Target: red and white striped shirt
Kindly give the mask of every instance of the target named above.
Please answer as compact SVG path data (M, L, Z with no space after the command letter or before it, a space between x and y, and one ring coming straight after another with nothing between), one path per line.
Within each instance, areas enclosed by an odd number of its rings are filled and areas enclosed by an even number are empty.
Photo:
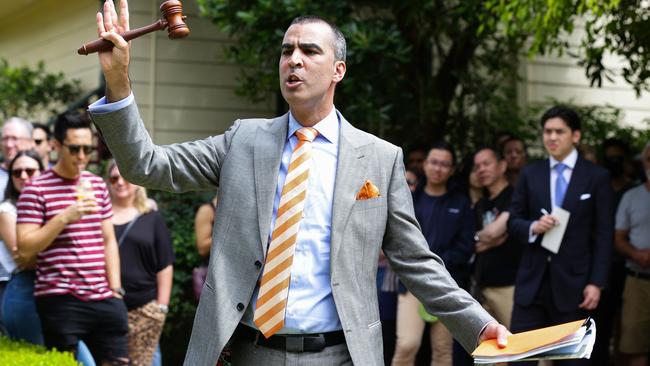
M82 171L78 179L67 179L59 176L53 170L49 170L33 180L23 190L17 203L17 223L21 224L25 223L43 225L77 200L78 193L77 186L81 180L91 183L98 208L96 213L84 216L79 220L66 226L50 245L37 255L37 276L34 292L35 296L46 296L70 294L84 301L105 299L113 296L106 277L105 250L102 227L102 221L111 218L113 214L109 193L103 180L90 172Z

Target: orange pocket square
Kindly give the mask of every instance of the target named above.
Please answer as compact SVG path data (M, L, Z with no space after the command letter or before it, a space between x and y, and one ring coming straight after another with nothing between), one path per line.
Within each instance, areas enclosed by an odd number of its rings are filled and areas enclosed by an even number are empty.
M378 197L380 196L379 190L370 180L366 180L364 184L358 193L356 197L357 200L365 200Z

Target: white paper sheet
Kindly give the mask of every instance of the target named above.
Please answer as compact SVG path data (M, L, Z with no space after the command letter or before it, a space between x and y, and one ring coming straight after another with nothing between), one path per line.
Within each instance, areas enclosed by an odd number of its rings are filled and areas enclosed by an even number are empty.
M551 215L555 217L558 221L557 225L550 230L545 233L542 240L541 245L543 247L555 254L557 254L559 250L570 216L570 212L559 207L554 207Z

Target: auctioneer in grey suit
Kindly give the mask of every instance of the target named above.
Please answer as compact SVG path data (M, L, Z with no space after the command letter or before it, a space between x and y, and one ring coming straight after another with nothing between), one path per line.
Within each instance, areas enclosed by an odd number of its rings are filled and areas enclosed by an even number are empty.
M221 351L237 327L248 305L261 272L255 262L264 262L282 149L287 135L288 115L270 119L237 120L225 134L198 141L159 147L153 144L140 118L136 105L132 104L114 113L91 115L101 131L123 174L129 181L151 188L177 192L219 189L219 208L216 212L208 275L197 311L185 365L214 365ZM452 280L439 258L430 251L414 216L411 195L405 180L401 149L378 138L355 128L340 115L340 141L331 226L331 286L350 355L355 365L383 365L382 341L376 290L376 276L379 251L383 249L392 267L413 294L419 298L429 312L437 315L467 350L475 348L480 331L493 318ZM367 179L379 187L380 197L366 200L356 200L356 195Z

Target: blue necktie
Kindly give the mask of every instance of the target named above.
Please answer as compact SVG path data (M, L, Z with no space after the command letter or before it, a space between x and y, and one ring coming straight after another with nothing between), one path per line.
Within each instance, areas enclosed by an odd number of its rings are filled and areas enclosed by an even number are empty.
M557 173L557 177L555 187L555 206L561 207L564 199L568 184L563 174L564 170L569 167L563 163L559 163L554 166L554 169Z

